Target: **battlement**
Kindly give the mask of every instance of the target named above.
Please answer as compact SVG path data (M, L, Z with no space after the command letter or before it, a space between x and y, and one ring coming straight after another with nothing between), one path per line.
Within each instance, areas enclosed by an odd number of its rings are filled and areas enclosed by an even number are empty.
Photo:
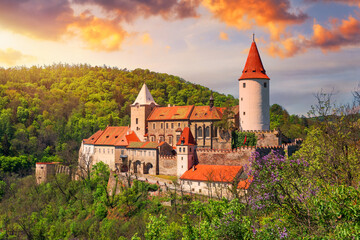
M248 132L252 133L265 134L274 133L278 133L279 131L275 129L273 130L244 130L240 132L246 132L244 133Z
M159 155L160 160L161 159L176 160L177 160L177 156L175 155Z

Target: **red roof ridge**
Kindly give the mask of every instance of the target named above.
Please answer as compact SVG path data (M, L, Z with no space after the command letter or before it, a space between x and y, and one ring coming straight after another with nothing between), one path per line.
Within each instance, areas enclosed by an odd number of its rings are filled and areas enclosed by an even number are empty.
M267 75L262 63L259 52L256 45L255 41L253 41L250 48L249 52L244 69L243 68L242 74L239 80L250 79L265 79L270 80L270 79Z

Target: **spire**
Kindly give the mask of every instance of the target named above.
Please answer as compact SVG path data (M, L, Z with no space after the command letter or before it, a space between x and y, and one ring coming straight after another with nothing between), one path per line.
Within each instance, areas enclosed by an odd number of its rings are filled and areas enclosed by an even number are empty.
M177 144L178 145L196 145L196 143L192 134L189 127L185 127L183 130L183 131Z
M211 95L209 101L209 105L211 109L214 105L214 101L213 94L211 91Z
M153 104L158 105L154 100L150 92L145 83L144 84L141 89L135 101L132 105L133 106L137 104L144 105L150 105L151 103L155 103Z
M241 76L238 80L249 79L266 79L270 80L270 79L266 74L266 72L264 68L254 39L253 40L253 41L250 48L246 63Z

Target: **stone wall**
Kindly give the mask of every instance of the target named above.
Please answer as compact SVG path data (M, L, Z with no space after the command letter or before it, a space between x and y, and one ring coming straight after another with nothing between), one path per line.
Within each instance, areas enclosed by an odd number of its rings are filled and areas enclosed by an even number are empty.
M164 175L174 175L174 177L177 173L177 158L176 156L168 155L161 155L159 159L159 174Z

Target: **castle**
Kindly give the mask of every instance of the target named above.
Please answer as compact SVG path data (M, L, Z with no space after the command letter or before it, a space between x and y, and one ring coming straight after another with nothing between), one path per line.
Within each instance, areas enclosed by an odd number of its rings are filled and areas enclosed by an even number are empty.
M161 107L154 100L146 84L143 85L135 101L131 106L131 123L130 127L123 126L119 127L109 126L97 132L87 139L83 140L79 153L79 168L88 169L94 164L101 161L109 165L111 170L119 172L125 172L143 175L170 175L177 176L182 184L186 183L191 191L205 194L207 184L205 184L206 180L210 181L209 177L204 177L211 171L212 181L227 185L235 178L242 179L238 185L247 188L244 168L252 152L257 151L265 155L273 149L291 152L296 148L296 143L286 145L282 145L281 133L275 130L270 131L269 95L270 79L266 74L255 41L251 45L245 66L239 79L239 105L229 109L214 106L214 100L211 95L209 106L171 106ZM219 128L217 123L225 117L231 121L234 127L242 131L255 133L257 140L257 146L231 149L231 131ZM234 114L226 115L225 111L229 111Z

